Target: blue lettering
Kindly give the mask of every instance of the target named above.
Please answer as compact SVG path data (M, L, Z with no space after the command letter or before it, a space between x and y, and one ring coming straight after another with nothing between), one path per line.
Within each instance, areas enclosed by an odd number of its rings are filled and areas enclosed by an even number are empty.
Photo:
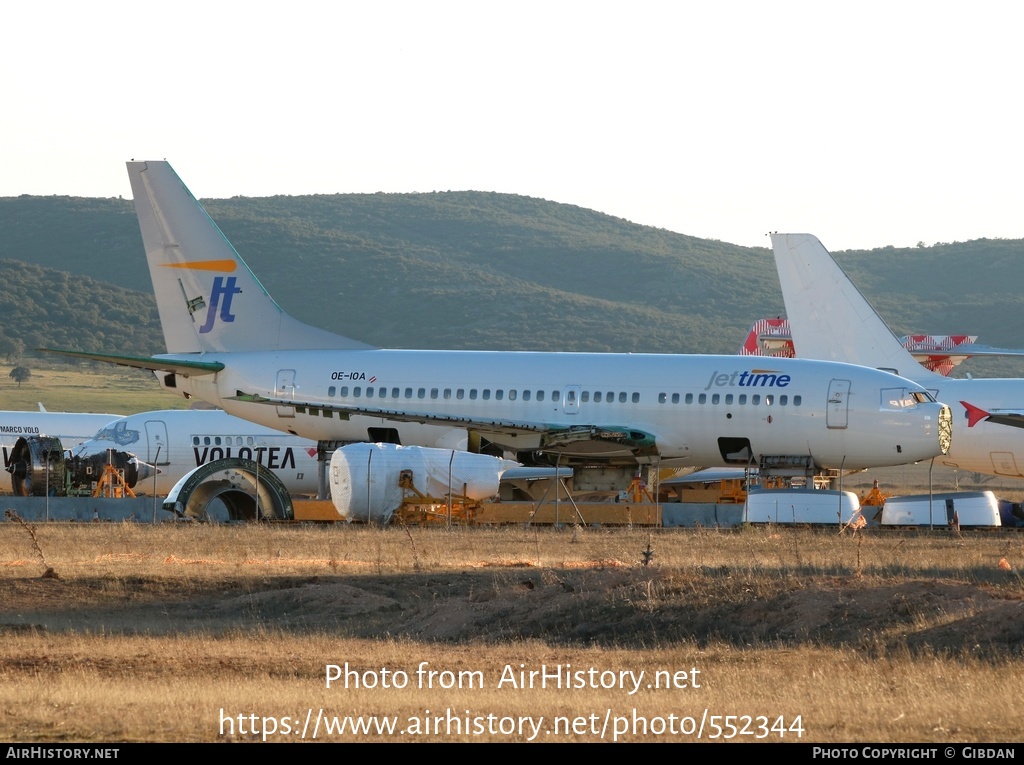
M707 384L703 390L707 391L714 387L773 387L777 388L786 387L791 383L791 376L787 374L780 374L770 371L750 371L734 372L730 375L726 373L720 373L716 370L711 375Z
M220 319L225 322L234 322L235 316L230 312L233 295L241 293L241 289L236 287L236 277L232 276L227 278L226 282L223 276L217 276L214 280L210 296L210 303L205 323L199 330L199 333L209 333L213 327L218 308L220 308ZM222 295L224 299L221 305L221 299Z

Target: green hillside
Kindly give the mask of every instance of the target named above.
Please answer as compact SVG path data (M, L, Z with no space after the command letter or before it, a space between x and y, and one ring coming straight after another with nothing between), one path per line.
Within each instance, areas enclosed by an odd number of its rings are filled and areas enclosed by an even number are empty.
M746 248L637 225L578 207L513 195L478 192L443 192L426 194L329 195L207 200L207 209L280 304L303 320L383 347L734 353L754 319L784 312L769 249ZM52 345L130 352L161 351L139 232L130 200L24 196L0 199L0 257L69 272L74 278L37 270L5 291L5 335L21 337L27 346ZM1024 240L982 240L929 247L838 253L837 258L898 334L913 331L975 333L989 345L1019 346L1014 319L1024 308ZM976 374L1019 374L1013 362L968 362ZM104 293L103 282L143 293Z

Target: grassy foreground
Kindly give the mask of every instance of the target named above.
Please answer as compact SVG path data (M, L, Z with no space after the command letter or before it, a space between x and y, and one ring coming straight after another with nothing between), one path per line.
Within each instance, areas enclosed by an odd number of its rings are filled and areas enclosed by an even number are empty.
M765 528L736 531L603 529L437 529L97 524L27 527L11 520L0 524L0 737L14 741L196 741L235 740L438 741L757 740L819 742L1019 742L1024 686L1024 538L1017 534L865 533Z

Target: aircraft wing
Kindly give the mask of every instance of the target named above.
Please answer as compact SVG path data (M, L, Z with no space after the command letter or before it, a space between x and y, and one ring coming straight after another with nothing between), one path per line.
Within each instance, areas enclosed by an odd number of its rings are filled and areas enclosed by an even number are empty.
M206 362L167 358L106 354L56 349L39 348L38 351L71 357L108 363L153 371L167 371L186 376L211 374L224 370L224 365L219 362Z
M653 450L656 440L652 434L624 426L588 424L568 426L532 421L490 419L362 406L328 405L282 398L274 398L253 394L244 394L233 397L240 402L293 407L297 413L330 417L336 415L345 419L352 415L365 415L397 421L463 427L486 433L510 435L539 434L541 439L540 449L558 450L589 441L618 446L632 451Z

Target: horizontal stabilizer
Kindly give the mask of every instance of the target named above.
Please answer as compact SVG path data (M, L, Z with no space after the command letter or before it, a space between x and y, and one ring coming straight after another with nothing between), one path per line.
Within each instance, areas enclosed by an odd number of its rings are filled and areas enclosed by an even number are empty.
M130 356L55 349L39 348L38 351L71 357L154 371L168 371L184 376L203 375L216 373L224 369L224 365L219 362L208 362L156 357Z
M984 410L965 401L959 401L965 408L968 421L968 427L974 427L979 421L984 421L1011 427L1024 428L1024 410L996 409L989 411Z

